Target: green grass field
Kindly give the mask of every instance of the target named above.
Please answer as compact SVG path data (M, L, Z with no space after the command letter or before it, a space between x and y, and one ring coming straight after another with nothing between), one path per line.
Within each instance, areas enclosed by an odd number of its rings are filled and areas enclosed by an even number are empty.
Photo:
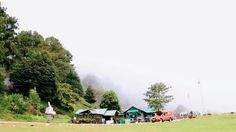
M226 114L228 115L218 115L203 117L196 119L177 121L173 122L157 123L137 124L115 125L77 125L63 124L59 124L51 123L50 125L44 124L36 124L33 126L29 126L31 125L27 123L19 124L11 123L3 124L5 123L0 123L0 131L3 132L235 132L236 130L236 114L232 115Z

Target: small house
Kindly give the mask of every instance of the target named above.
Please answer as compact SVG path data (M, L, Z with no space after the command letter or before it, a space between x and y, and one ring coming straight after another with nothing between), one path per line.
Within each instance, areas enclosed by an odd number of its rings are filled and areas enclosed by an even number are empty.
M106 109L91 109L81 110L83 109L78 110L75 114L75 118L79 120L80 119L84 118L93 119L95 120L95 123L100 124L111 124L115 123L114 118L118 116L119 114L120 113L116 110L109 110L105 108Z
M124 113L125 120L126 119L128 119L130 123L139 122L149 122L154 115L155 117L155 113L156 111L152 108L139 108L132 106L131 108L127 109Z

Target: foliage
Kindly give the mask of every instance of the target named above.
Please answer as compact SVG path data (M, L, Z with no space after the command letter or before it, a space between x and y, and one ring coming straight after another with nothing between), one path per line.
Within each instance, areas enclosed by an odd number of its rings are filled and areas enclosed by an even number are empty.
M56 84L55 86L56 80L55 75L55 71L52 65L52 63L48 58L47 54L43 54L37 53L36 54L31 56L32 57L23 58L21 62L15 64L10 75L10 78L13 83L13 87L14 87L13 91L16 92L20 93L26 96L28 96L29 90L34 87L35 87L39 88L37 90L41 98L42 99L48 101L52 101L56 90Z
M20 57L30 57L31 55L31 51L39 46L40 42L41 44L43 40L43 37L39 34L37 32L27 31L23 31L19 33L16 37L16 44L15 44L19 54L16 54Z
M4 80L5 76L6 72L5 74L5 69L4 68L0 66L0 93L3 93L4 91Z
M31 107L30 112L31 112L38 115L40 112L41 104L41 100L37 92L36 88L32 89L31 88L29 95L29 102Z
M11 94L13 95L5 96L1 99L0 108L4 111L8 111L18 114L22 114L26 112L27 112L29 104L27 100L28 99L26 99L20 94Z
M93 90L91 86L89 86L86 91L84 97L84 98L87 102L92 104L96 102L95 97Z
M147 89L149 90L144 94L146 97L146 99L143 99L148 103L149 107L154 108L157 110L162 110L164 108L165 104L171 102L173 100L173 96L169 95L166 95L170 88L171 87L167 87L164 83L156 83Z
M96 120L92 118L80 118L76 119L76 123L77 121L79 124L86 123L84 124L92 123L90 124L94 123L92 124L96 123Z
M12 60L8 58L10 58L15 55L14 39L14 35L16 35L16 33L15 31L18 27L16 18L12 17L9 16L6 12L6 8L2 7L0 3L0 52L0 65L2 65L6 66L6 69L10 69L9 68L12 63Z
M116 110L120 111L120 107L119 100L115 92L113 91L108 91L104 93L103 98L100 104L100 108L108 108L108 110Z
M55 68L56 73L58 82L65 83L67 83L71 85L74 92L78 93L81 96L83 96L83 90L80 80L73 67L70 63L72 59L72 56L70 52L63 48L62 44L59 41L59 40L53 37L48 37L50 38L46 38L44 43L41 43L40 48L41 51L46 51L49 55L49 56L52 61Z
M44 51L46 51L48 53L51 60L55 66L55 68L57 75L57 80L60 82L64 80L65 80L66 77L73 69L72 65L70 63L72 59L72 56L69 51L65 50L59 41L59 40L53 37L50 37L45 39L44 43L41 44L39 50Z
M80 101L79 100L79 95L74 92L73 91L71 85L64 83L59 83L57 86L57 91L56 93L58 102L60 105L61 106L66 109L72 111L74 111L76 102Z
M46 117L42 116L37 116L29 114L14 114L7 112L0 111L0 119L10 121L26 121L30 122L28 121L35 122L47 122L48 119Z
M95 77L97 76L92 75L88 75L84 77L83 76L82 83L82 84L84 88L88 88L90 85L93 89L93 91L95 96L95 100L96 100L95 104L92 104L99 107L100 103L102 99L103 94L105 93L105 89L101 83L100 82L99 78Z
M79 78L76 72L71 72L68 74L67 75L64 81L62 82L70 84L72 87L74 92L75 92L81 96L82 98L83 94L83 89Z
M0 100L0 106L5 105L10 107L6 100L12 99L14 103L13 97L25 96L21 98L29 97L30 104L29 108L30 112L35 111L38 115L39 109L43 110L40 106L41 103L50 101L56 105L60 108L73 111L76 108L81 107L92 107L83 98L83 89L81 84L80 79L71 63L72 57L71 53L65 49L57 38L53 37L49 37L45 39L42 35L35 31L22 31L18 33L15 31L18 28L17 19L8 15L6 12L6 8L2 7L0 3L0 94L6 93L10 95L4 96L4 100ZM10 85L4 86L3 82L5 78L10 79ZM13 110L14 113L19 113L18 110ZM9 113L13 109L7 109ZM36 86L37 89L30 90ZM43 101L40 103L40 99ZM21 99L18 101L22 101ZM19 93L15 94L12 93Z

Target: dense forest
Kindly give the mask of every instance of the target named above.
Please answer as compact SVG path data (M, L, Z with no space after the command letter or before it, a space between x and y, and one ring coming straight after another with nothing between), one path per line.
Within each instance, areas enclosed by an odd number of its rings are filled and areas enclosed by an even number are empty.
M45 38L36 31L22 31L18 32L18 26L17 19L8 15L6 12L6 8L0 6L0 76L0 110L7 112L21 114L29 112L36 114L42 113L44 110L48 101L59 110L72 112L80 108L86 108L97 107L92 104L96 102L93 90L90 88L84 92L84 88L82 87L80 79L73 66L71 53L65 49L57 38L53 37L49 37Z

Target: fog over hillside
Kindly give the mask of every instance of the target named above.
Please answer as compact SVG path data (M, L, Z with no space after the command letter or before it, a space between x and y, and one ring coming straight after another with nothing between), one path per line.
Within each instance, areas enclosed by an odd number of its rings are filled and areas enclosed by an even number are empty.
M128 97L124 96L124 91L120 91L120 90L119 86L114 84L111 80L103 79L93 75L89 74L80 74L81 80L82 80L82 84L85 90L88 86L92 86L92 89L93 87L97 102L95 103L99 104L102 98L102 96L107 90L111 90L115 91L118 95L119 99L123 109L126 109L133 105L132 104L131 102L130 102Z
M180 103L189 109L201 111L225 112L236 111L235 99L236 87L235 79L236 75L235 51L236 21L235 15L236 9L236 2L233 0L222 1L218 0L200 0L196 1L182 0L161 1L151 0L146 1L134 0L121 0L117 1L103 0L82 1L50 0L30 1L32 0L2 0L2 4L8 8L7 12L11 15L17 17L20 24L20 30L36 30L45 36L55 36L60 40L64 47L70 51L73 55L73 62L78 72L82 79L91 74L98 78L100 85L105 89L115 89L118 93L122 101L128 104L142 107L146 107L146 103L143 100L145 91L155 82L162 82L171 87L170 94L174 95L174 101L167 105L167 109L175 109Z

